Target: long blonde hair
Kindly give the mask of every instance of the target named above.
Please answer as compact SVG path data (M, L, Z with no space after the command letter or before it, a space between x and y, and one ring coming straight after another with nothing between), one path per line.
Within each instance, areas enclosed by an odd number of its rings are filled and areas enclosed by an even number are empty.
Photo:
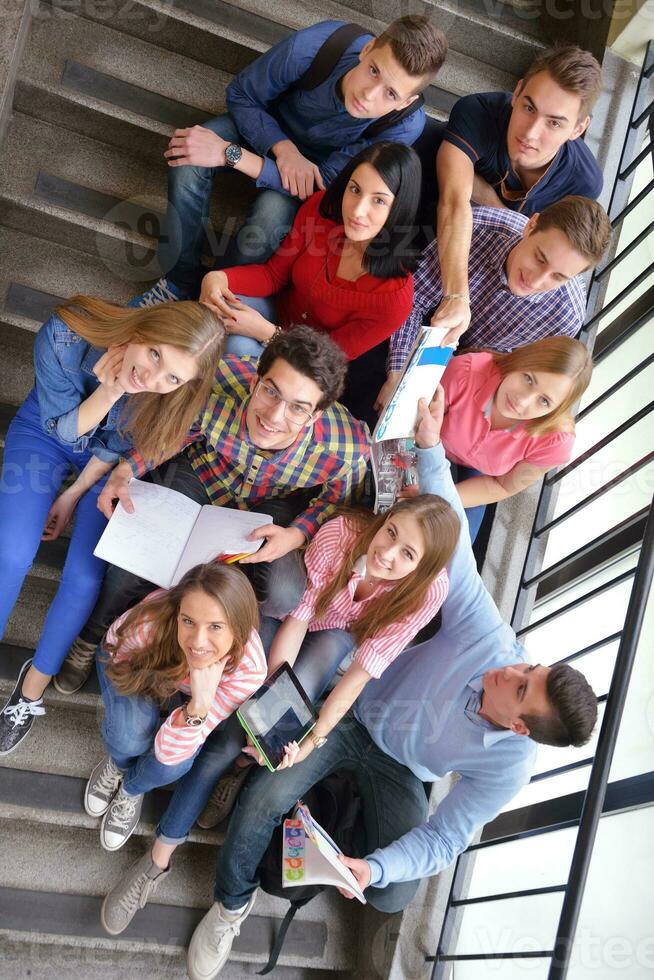
M494 353L493 357L502 378L512 372L528 371L549 373L567 376L572 381L570 391L559 406L544 416L526 421L523 428L531 435L541 435L575 427L570 410L588 387L592 376L593 364L591 355L587 348L578 340L563 336L556 336L541 339L516 349L508 353Z
M185 595L193 591L202 592L220 603L224 609L228 625L235 638L225 663L224 674L232 673L241 661L245 646L253 630L258 629L259 619L258 607L253 589L243 572L231 565L215 562L196 566L187 572L176 586L154 599L140 603L131 610L116 631L116 644L105 643L105 649L114 656L105 671L119 693L126 696L135 695L150 697L159 702L165 702L178 690L180 682L188 675L189 667L177 637L179 608ZM138 629L144 627L147 637L143 646L127 655L126 659L116 661L116 655L120 656L124 645Z
M221 318L205 306L189 301L166 303L142 309L121 307L93 297L76 295L54 311L68 327L92 345L101 348L131 343L171 345L196 359L197 375L169 395L150 392L129 396L122 421L137 451L149 461L155 461L181 447L184 438L207 401L213 381L216 365L222 354L225 332Z
M358 646L364 640L380 633L393 623L399 622L420 608L433 581L452 556L459 536L460 522L454 510L443 498L432 494L423 494L396 502L388 511L378 515L363 511L351 514L345 519L360 532L353 546L344 550L343 559L332 580L320 594L315 609L315 617L320 620L337 594L345 588L353 573L354 566L359 557L366 555L372 541L387 520L398 514L404 514L415 519L420 526L424 544L424 553L416 568L394 584L393 588L380 594L349 627Z

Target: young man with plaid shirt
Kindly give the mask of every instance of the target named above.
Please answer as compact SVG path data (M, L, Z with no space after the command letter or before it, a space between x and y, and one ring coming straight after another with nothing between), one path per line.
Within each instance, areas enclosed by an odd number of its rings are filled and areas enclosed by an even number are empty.
M225 356L218 364L212 392L202 417L190 432L185 450L152 473L153 479L199 502L269 513L275 522L259 528L252 536L266 539L260 550L240 562L249 573L259 597L265 599L269 564L301 547L340 504L347 503L362 490L369 452L368 430L336 402L343 388L347 367L346 357L331 339L307 326L297 326L274 337L259 358ZM109 566L99 599L86 625L73 645L56 681L61 693L73 693L84 684L92 665L96 646L113 620L156 586L116 566ZM97 504L109 518L116 498L130 512L129 479L145 475L151 467L133 451L113 471Z

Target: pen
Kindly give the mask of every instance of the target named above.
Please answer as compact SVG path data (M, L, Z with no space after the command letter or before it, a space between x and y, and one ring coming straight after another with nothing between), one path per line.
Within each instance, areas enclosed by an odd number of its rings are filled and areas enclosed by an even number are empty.
M234 555L228 558L223 559L224 563L229 564L234 563L247 556L250 552L245 552L247 553L242 553Z

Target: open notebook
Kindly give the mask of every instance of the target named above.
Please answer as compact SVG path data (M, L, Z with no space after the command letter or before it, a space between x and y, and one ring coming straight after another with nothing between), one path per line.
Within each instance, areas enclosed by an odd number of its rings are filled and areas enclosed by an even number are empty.
M246 537L258 527L272 523L272 518L268 515L211 505L202 506L175 490L132 478L129 484L129 493L135 509L135 514L128 514L119 502L94 551L95 555L164 588L175 586L187 571L197 565L211 561L218 557L226 559L256 552L262 544L262 540L250 541Z
M362 903L366 905L366 900L353 874L339 859L341 851L324 829L314 820L308 808L299 801L292 817L285 820L283 828L282 887L290 887L317 884L330 885L348 890Z

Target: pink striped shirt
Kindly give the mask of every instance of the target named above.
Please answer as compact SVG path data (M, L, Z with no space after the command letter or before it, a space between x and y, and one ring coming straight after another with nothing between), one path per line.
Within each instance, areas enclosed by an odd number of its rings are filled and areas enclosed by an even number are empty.
M332 628L348 630L369 604L383 593L392 590L395 583L380 583L368 598L355 600L355 591L365 574L365 560L359 560L345 588L336 595L321 619L315 619L315 608L320 594L332 579L360 534L346 518L338 517L323 524L312 540L304 555L309 584L298 607L290 614L293 618L307 623L310 632ZM374 636L365 639L357 649L355 661L373 677L377 678L401 652L422 627L434 617L447 596L449 585L446 569L442 569L430 585L421 607L398 622L391 624Z
M203 743L211 732L258 689L267 675L266 657L257 631L253 630L246 644L241 661L232 673L222 675L206 719L199 727L174 726L182 711L181 707L174 709L159 729L155 738L155 755L158 761L167 765L174 765L190 758ZM144 621L123 639L119 660L128 659L130 653L145 645L152 622ZM113 644L117 642L116 631L127 615L127 611L114 622L107 632L106 641ZM188 676L178 685L178 690L187 695L192 694ZM142 601L146 603L162 594L164 590L158 589Z

